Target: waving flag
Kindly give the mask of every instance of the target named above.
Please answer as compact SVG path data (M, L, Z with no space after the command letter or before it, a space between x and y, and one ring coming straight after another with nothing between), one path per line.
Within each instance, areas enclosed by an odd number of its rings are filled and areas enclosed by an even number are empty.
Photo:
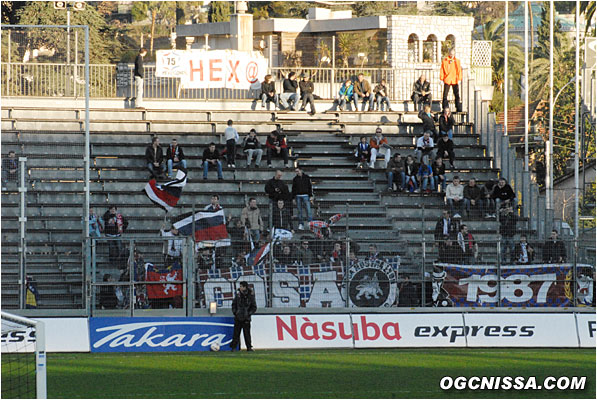
M263 261L264 261L270 250L270 243L266 243L266 244L259 248L255 248L255 249L245 256L247 266L253 266L257 265Z
M182 190L186 184L187 180L187 174L186 170L181 168L177 171L176 179L168 182L162 185L157 185L156 180L152 179L148 182L144 190L145 193L151 201L163 209L168 212L178 203Z
M186 236L193 234L193 220L195 227L194 234L195 242L200 243L199 247L213 247L230 246L230 240L226 228L224 210L222 209L216 211L201 211L183 218L173 224L174 228L178 229L179 234Z
M309 229L319 238L323 238L323 230L328 228L333 225L341 219L345 215L341 214L335 214L328 219L328 221L324 221L316 220L309 222Z
M146 281L163 282L163 284L147 284L147 295L149 299L171 298L183 295L182 284L175 284L170 282L183 281L182 271L182 267L179 262L174 262L173 264L164 269L159 269L151 263L145 263Z

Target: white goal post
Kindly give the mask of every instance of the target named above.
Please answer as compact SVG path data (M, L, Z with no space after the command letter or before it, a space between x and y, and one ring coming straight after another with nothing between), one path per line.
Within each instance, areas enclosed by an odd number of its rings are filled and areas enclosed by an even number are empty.
M25 353L35 352L35 394L37 399L47 399L46 364L45 328L43 322L8 313L1 311L2 350L3 358L10 358L8 354ZM34 329L34 334L27 337L27 330ZM6 384L10 384L10 382L2 382L2 387ZM5 368L4 361L1 366ZM16 346L20 341L20 347ZM5 374L3 370L3 379Z

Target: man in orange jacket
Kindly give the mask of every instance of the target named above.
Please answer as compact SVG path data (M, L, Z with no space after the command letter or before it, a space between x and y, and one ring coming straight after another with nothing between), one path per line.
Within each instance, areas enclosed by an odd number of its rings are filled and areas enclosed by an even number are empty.
M444 83L442 108L448 107L448 101L447 99L450 87L452 88L455 100L457 112L462 112L462 105L460 97L458 84L462 79L462 70L460 62L455 56L455 51L452 47L449 52L449 55L443 59L440 70L440 78Z

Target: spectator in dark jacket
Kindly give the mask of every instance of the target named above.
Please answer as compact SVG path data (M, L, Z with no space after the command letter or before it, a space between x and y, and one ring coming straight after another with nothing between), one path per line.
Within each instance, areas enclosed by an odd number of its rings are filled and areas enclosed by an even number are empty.
M253 351L251 337L251 316L257 311L257 307L255 297L253 290L248 287L248 283L246 281L242 281L232 303L232 310L234 317L234 322L233 339L230 345L232 351L240 350L240 335L242 330L247 351Z
M463 260L463 255L462 250L459 245L454 235L446 235L442 237L440 243L439 241L438 252L439 258L441 263L457 264L461 264Z
M275 107L279 108L279 99L276 93L275 85L272 81L272 74L267 74L264 78L264 80L261 85L261 92L260 96L262 103L262 108L266 107L266 102L274 102Z
M471 214L471 209L478 209L481 214L483 212L482 203L482 192L481 188L477 186L475 178L470 178L468 184L464 188L464 204L467 215L469 218Z
M514 237L517 231L517 222L518 218L512 207L508 206L500 210L500 217L499 221L500 223L501 247L502 263L513 263L514 241Z
M458 232L457 226L451 218L451 213L447 210L442 211L442 216L437 222L434 231L434 238L437 243L439 243L443 240L445 236L451 237L455 237Z
M558 233L556 230L552 230L549 240L544 243L543 250L543 263L565 263L567 258L566 249L562 240L558 240Z
M520 242L515 245L514 256L514 260L515 264L527 265L532 263L534 258L534 249L527 241L526 235L520 235Z
M261 143L260 143L255 129L251 129L249 133L245 138L243 142L243 150L246 154L247 160L247 168L250 168L252 161L254 154L255 156L255 167L259 168L261 161L263 153L263 149L261 149Z
M274 206L276 206L278 200L288 201L290 198L290 193L287 185L282 180L282 171L277 170L273 178L268 181L265 186L265 191L268 195Z
M19 166L15 151L8 151L8 157L2 159L2 186L4 187L8 181L18 182L18 170Z
M388 95L389 93L387 85L385 79L381 79L380 83L376 85L372 92L374 93L378 111L384 111L384 103L385 103L389 112L393 111L391 107L390 102Z
M303 220L304 222L303 213L303 209L305 210L307 222L312 222L311 204L314 198L313 193L312 183L309 175L305 174L301 168L298 167L295 169L296 175L293 179L292 186L292 197L296 202L298 213L299 230L304 230Z
M422 120L423 124L423 132L427 132L427 131L431 132L431 136L436 144L438 139L438 134L435 125L435 121L433 116L431 112L431 105L425 105L422 111L419 112L418 117Z
M203 180L207 179L209 167L216 167L218 175L218 180L223 180L222 165L220 159L220 154L216 147L215 143L212 142L207 149L204 150L202 159L203 163Z
M439 126L440 136L444 135L448 136L451 141L453 137L453 129L455 122L453 115L452 115L449 107L445 107L443 113L439 117Z
M276 202L276 204L273 209L272 221L272 225L273 229L272 232L272 236L274 236L274 229L282 229L292 231L292 225L290 211L285 205L285 201L281 199Z
M412 193L413 192L418 193L419 189L417 178L418 169L418 165L416 164L412 155L408 155L405 161L404 169L405 177L405 187L404 189Z
M145 48L141 48L135 60L134 77L136 89L135 106L137 108L144 108L143 95L144 67L143 62L144 57L147 53L147 50Z
M416 110L422 111L424 105L432 105L432 96L430 90L430 83L426 79L425 75L421 75L419 79L414 83L413 88L413 92L410 98L413 100Z
M288 74L288 78L284 79L283 84L283 92L280 97L280 102L282 106L286 109L290 109L295 112L297 107L298 101L298 95L297 93L298 83L296 80L296 73L292 71Z
M307 103L310 105L311 115L315 115L316 111L315 110L314 98L313 94L314 90L314 84L309 80L310 78L309 74L302 74L301 77L302 79L299 85L302 102L300 109L300 111L305 111Z
M172 170L175 166L177 168L181 166L186 170L187 166L185 156L182 147L177 143L177 139L173 137L171 145L168 148L166 156L167 162L167 173L169 178L172 177Z
M433 185L432 189L437 190L439 184L440 192L445 192L446 186L445 166L443 160L442 156L436 156L436 157L432 165L433 177Z
M271 132L266 141L266 149L267 163L269 168L273 168L271 162L272 157L280 157L284 160L284 165L287 169L289 167L288 158L288 147L286 139L282 134L275 130Z
M100 286L99 302L101 309L115 309L118 304L118 300L115 291L115 286L111 285L107 285L103 286ZM114 280L110 274L104 274L103 279L103 283L113 282Z
M372 92L370 83L364 78L364 74L360 73L357 78L357 80L354 84L354 88L353 97L355 107L355 111L358 111L358 105L359 101L362 101L362 110L360 111L365 111L365 104L368 103L369 105L368 111L373 111L373 106L375 98Z
M156 135L152 139L152 144L146 148L145 156L147 168L151 175L149 179L157 179L161 176L165 169L163 163L163 152L159 144L159 139Z
M361 168L364 166L368 168L371 151L371 147L367 140L366 136L362 136L359 143L356 148L355 155L358 161L357 168Z
M510 185L507 183L505 178L500 177L498 183L493 189L491 197L495 200L496 206L498 210L502 207L512 206L516 197L514 192Z
M388 191L393 191L393 185L396 184L398 193L404 189L405 185L405 180L404 163L399 153L396 153L393 157L388 164L387 169L388 187Z
M439 140L437 144L437 155L442 157L444 159L448 159L452 170L455 169L454 164L455 155L454 150L454 145L452 140L446 135L443 135Z
M109 259L111 264L116 265L120 268L123 268L123 263L126 259L126 254L124 254L124 247L120 238L127 228L128 226L128 222L124 216L117 210L117 206L113 205L103 214L104 228L104 232L106 237L114 239L108 241L109 253Z

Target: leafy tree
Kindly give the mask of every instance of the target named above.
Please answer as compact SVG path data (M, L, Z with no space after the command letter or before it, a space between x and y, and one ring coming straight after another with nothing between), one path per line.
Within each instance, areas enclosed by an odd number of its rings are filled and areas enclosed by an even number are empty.
M308 13L308 9L314 5L307 2L295 1L275 1L270 3L269 8L268 6L269 15L274 18L306 18Z
M582 1L580 8L580 14L585 16L586 23L586 27L585 34L587 34L592 26L592 31L590 36L595 36L596 29L595 24L591 23L595 15L596 3L595 1Z
M210 7L208 17L208 21L213 23L214 22L225 22L230 20L231 8L231 3L226 1L213 1L209 3Z
M176 15L176 4L169 1L152 1L148 2L140 1L138 2L134 2L133 7L131 11L132 15L135 20L146 20L149 13L151 20L150 52L153 56L156 21L158 21L171 27L174 23Z
M269 19L269 14L268 7L266 6L261 6L263 7L255 8L251 11L253 15L254 20L262 20Z

